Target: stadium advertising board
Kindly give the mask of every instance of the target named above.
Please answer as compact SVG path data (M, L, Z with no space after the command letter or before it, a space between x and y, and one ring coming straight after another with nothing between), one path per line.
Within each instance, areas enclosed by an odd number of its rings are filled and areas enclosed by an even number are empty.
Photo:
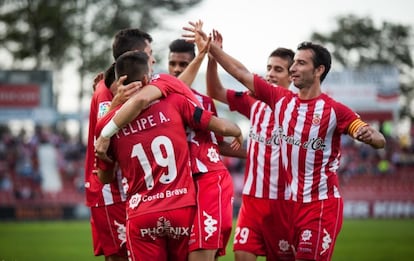
M16 119L30 119L36 122L52 122L56 120L56 111L53 101L52 78L52 72L43 70L39 71L9 70L7 71L0 71L0 122L5 122Z
M344 200L344 217L347 218L414 218L414 202L409 200L373 200Z
M400 90L399 89L399 74L397 68L390 66L375 66L358 70L353 70L333 71L328 74L322 85L322 90L334 99L348 106L359 113L365 113L377 115L377 117L382 118L386 115L391 115L387 117L392 117L398 111Z

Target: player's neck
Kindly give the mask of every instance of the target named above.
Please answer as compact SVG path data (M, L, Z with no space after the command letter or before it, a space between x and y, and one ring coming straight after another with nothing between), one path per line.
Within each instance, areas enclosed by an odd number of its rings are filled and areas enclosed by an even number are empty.
M321 95L322 91L321 92L320 84L315 84L308 87L303 88L299 90L299 94L298 95L300 99L304 100L308 100L313 99Z

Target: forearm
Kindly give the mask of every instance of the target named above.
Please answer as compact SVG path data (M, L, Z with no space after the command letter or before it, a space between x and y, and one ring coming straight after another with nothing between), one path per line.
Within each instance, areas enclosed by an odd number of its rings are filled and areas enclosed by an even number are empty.
M101 146L99 144L105 139L105 144L109 144L109 139L121 129L139 115L143 108L145 108L149 102L149 101L145 99L139 98L134 99L134 97L129 100L121 107L110 121L104 126L98 139L99 142L95 143L95 148L98 152L102 153L106 152L107 146L104 145L105 149L97 149Z
M157 87L152 85L149 85L144 87L133 96L125 103L122 106L117 112L110 122L104 127L100 135L105 138L109 138L119 131L118 130L126 125L138 116L144 108L146 108L149 104L151 102L162 97L162 93Z
M241 135L241 131L238 125L234 123L224 119L213 116L210 121L208 127L209 129L219 135L224 136L230 136L237 137Z
M182 80L183 82L189 86L191 86L195 79L199 69L204 59L206 53L204 51L203 53L199 53L190 63L185 69L178 77L178 79Z
M140 114L140 112L151 102L146 97L142 97L142 95L135 95L125 103L115 115L112 120L116 125L118 128L122 128L130 122Z
M226 90L223 86L219 78L218 74L217 63L214 58L208 58L208 63L206 75L207 95L211 97L212 98L224 103L228 104L227 96L226 94Z

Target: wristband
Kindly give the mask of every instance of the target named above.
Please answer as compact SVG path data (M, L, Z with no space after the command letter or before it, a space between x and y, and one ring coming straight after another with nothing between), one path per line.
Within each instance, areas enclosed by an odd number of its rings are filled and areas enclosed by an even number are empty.
M111 138L114 134L118 132L120 128L117 126L113 120L112 118L104 127L101 132L101 136L105 138Z

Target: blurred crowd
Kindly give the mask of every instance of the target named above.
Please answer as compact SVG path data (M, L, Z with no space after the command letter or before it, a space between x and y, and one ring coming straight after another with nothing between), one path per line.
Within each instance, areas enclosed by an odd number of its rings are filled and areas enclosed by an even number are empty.
M45 196L42 186L42 174L40 171L38 150L40 146L46 144L52 145L55 149L57 160L58 171L64 187L69 186L80 193L83 193L83 171L85 147L78 138L74 138L64 132L59 131L49 127L44 127L36 126L33 135L29 135L23 128L17 135L12 133L8 126L4 125L0 125L0 191L4 193L9 193L17 200L40 199Z
M84 163L85 146L78 137L72 137L64 131L60 131L51 127L35 127L34 133L30 135L23 129L17 134L13 134L7 125L0 125L0 192L9 194L16 200L41 199L45 196L42 186L42 175L39 164L38 149L42 144L51 144L55 149L58 160L57 164L60 177L64 188L83 195ZM375 150L344 135L342 141L342 152L340 168L338 172L341 182L347 182L354 177L361 175L383 176L396 174L400 166L414 165L414 161L411 157L414 147L402 148L396 140L387 136L387 148L383 150ZM234 158L224 157L223 159L233 177L235 189L235 206L241 201L241 193L243 184L245 160Z

